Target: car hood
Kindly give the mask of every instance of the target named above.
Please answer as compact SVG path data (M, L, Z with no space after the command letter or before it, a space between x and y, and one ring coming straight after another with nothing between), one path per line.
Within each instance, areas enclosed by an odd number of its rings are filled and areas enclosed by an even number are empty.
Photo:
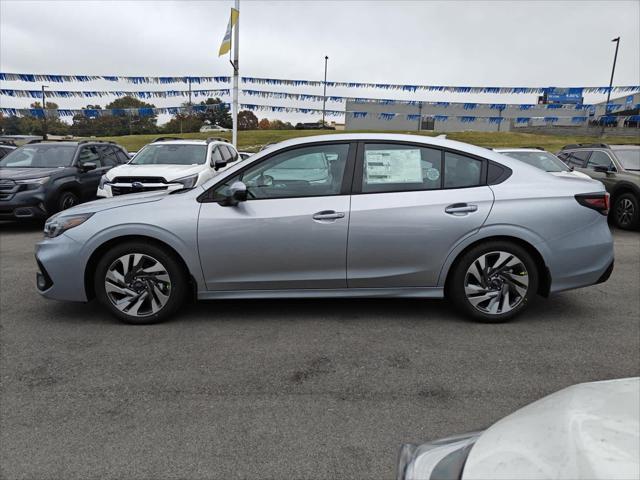
M470 452L463 471L463 479L510 479L514 478L539 479L574 479L578 478L601 479L640 478L640 425L639 421L640 387L640 377L618 380L580 384L561 390L519 410L496 423L482 434Z
M24 179L44 177L60 171L67 167L48 167L46 168L0 168L0 179L6 179L19 180Z
M159 201L171 193L166 190L155 190L153 191L136 193L100 199L85 203L79 205L63 211L64 216L69 215L85 213L93 213L110 209L138 204Z
M168 182L185 177L200 173L205 168L203 164L189 165L136 165L126 164L114 168L108 171L106 175L110 181L119 176L128 177L162 177Z

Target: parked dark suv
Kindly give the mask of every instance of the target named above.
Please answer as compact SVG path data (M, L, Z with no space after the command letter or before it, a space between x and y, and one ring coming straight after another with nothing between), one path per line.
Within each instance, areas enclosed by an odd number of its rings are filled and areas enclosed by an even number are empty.
M124 148L112 142L88 141L36 141L15 149L0 160L0 219L41 219L85 201L94 199L100 179L105 172L111 168L129 161L129 156Z
M580 144L566 145L557 155L562 160L568 165L602 182L611 196L611 203L610 216L614 224L620 228L631 230L640 228L640 146L635 145Z

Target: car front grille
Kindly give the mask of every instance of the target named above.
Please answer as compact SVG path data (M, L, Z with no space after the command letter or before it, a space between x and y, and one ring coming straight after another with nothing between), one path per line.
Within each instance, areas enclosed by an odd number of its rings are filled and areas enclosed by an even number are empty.
M131 183L136 182L143 183L167 183L164 177L138 177L120 176L122 177L117 177L113 179L110 183Z
M111 188L112 194L115 196L132 193L138 193L151 191L162 190L166 190L169 186L150 186L148 187L144 186L140 187L126 186L116 186L112 185Z

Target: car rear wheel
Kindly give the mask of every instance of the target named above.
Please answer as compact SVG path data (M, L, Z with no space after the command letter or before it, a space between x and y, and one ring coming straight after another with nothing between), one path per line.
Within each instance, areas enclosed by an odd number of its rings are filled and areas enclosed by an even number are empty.
M638 198L631 193L625 193L616 198L613 210L613 219L616 226L622 229L632 230L637 229L640 223L640 211Z
M149 324L163 321L176 311L183 303L187 289L187 276L180 262L168 251L158 246L135 242L131 242L114 247L104 255L97 265L94 281L97 298L117 317L126 323L135 324Z
M537 292L538 286L538 273L536 265L532 257L525 249L514 243L501 241L491 241L474 247L462 256L455 265L448 283L448 296L455 306L477 321L488 323L501 323L509 320L525 309Z

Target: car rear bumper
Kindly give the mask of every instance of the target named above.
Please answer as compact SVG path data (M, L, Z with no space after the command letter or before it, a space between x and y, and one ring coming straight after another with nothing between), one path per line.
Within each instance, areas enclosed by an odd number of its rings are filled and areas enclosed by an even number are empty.
M550 293L558 292L593 285L607 281L613 271L614 257L614 250L613 239L605 218L603 217L584 228L558 239L546 243L547 254L545 259L552 279Z

